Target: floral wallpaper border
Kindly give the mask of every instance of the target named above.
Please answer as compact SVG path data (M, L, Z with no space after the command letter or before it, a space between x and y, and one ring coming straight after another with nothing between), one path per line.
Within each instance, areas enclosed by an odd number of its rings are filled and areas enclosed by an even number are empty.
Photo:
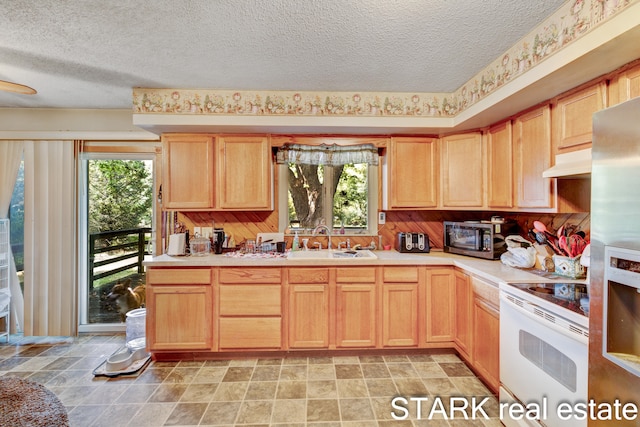
M497 89L538 64L638 0L571 0L564 4L561 8L538 27L455 92L450 93L322 92L284 91L244 91L205 89L167 89L133 88L133 113L149 114L260 115L284 115L325 116L452 117L473 105Z

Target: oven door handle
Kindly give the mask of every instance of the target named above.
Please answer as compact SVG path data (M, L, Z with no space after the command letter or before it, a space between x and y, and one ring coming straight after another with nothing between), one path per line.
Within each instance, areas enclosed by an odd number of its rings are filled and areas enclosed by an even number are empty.
M545 326L563 335L586 345L588 345L588 337L581 333L576 332L572 332L567 329L561 327L556 324L523 308L509 300L505 293L501 292L500 297L501 302L506 304L517 312L527 316L532 320ZM523 301L524 304L535 307L540 307L534 304L527 301ZM538 309L547 312L540 308ZM575 328L577 329L582 330L581 328Z

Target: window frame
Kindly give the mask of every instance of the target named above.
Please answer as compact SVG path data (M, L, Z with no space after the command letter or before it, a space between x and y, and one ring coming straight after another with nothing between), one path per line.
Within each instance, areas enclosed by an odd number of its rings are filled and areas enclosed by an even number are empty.
M367 174L368 213L367 213L368 221L367 228L356 231L346 231L345 235L375 236L378 234L377 223L377 213L379 205L378 189L379 166L369 164ZM279 213L278 218L278 228L280 232L285 232L289 228L288 207L288 177L289 169L288 164L278 164L277 169L278 177L282 177L278 181L278 199L278 209ZM333 203L324 203L324 207L323 218L332 218L333 214ZM327 221L327 225L332 229L332 234L337 233L333 228L333 221ZM326 184L323 188L329 188ZM324 193L323 197L328 197Z

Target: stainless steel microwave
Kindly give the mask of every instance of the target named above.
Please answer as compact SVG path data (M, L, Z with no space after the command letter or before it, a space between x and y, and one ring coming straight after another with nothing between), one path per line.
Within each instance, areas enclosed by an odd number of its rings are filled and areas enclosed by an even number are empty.
M465 221L461 222L451 221L444 221L444 251L451 253L489 259L499 259L501 254L507 251L507 247L505 239L508 235L517 234L518 228L516 221L493 222L489 221Z

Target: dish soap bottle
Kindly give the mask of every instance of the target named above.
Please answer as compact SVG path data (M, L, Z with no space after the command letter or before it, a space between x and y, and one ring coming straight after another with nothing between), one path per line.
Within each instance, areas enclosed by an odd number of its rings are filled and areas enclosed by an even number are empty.
M294 236L291 250L293 251L297 251L299 248L299 239L298 232L296 231Z

